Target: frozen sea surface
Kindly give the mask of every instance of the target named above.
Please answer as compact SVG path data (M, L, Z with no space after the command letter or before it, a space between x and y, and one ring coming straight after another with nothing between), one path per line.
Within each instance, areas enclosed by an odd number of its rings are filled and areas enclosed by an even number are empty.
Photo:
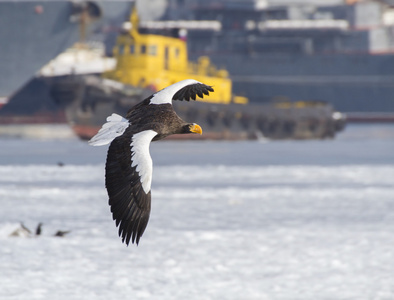
M110 215L104 183L104 165L106 148L90 147L78 140L42 140L0 139L0 299L285 299L394 299L394 125L378 126L350 126L334 140L318 141L177 142L165 141L152 144L151 151L154 162L153 197L151 219L138 247L122 245ZM28 238L8 237L21 221L32 230L40 222L44 223L42 236ZM63 238L52 237L58 229L72 231Z

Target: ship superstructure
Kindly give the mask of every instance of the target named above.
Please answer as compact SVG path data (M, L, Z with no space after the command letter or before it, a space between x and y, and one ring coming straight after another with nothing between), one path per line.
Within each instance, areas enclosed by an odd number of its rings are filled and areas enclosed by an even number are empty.
M248 97L251 102L262 103L285 98L290 101L311 100L325 101L334 105L337 110L348 112L394 112L394 9L390 1L333 1L329 2L307 1L221 1L217 0L205 1L186 0L181 2L170 1L167 18L217 21L220 25L220 30L188 30L189 55L193 58L202 55L208 55L214 64L227 68L232 77L234 92Z
M197 64L188 60L187 43L177 34L175 36L151 33L152 32L140 33L138 15L135 9L130 17L129 30L124 34L119 36L118 40L113 52L117 62L117 67L112 71L104 73L103 77L114 80L137 87L146 88L157 91L177 82L192 77L196 80L203 82L209 80L211 86L215 86L215 93L205 97L203 101L210 102L228 104L232 102L247 102L246 98L234 96L232 93L232 83L228 76L228 72L223 69L217 69L210 61L208 57L197 57Z

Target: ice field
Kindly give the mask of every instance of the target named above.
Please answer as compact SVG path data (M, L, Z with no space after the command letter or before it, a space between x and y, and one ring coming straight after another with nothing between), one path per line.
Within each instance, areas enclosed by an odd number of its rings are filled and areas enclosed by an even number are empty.
M0 299L284 299L289 300L300 299L394 299L394 125L351 125L334 140L316 141L254 141L232 142L197 141L164 141L153 143L151 149L154 167L151 218L139 246L122 244L110 214L104 182L104 165L107 147L91 147L78 139L56 140L0 139ZM38 222L43 222L43 233L38 237L9 237L22 221L33 232ZM71 230L65 237L53 237L56 230Z

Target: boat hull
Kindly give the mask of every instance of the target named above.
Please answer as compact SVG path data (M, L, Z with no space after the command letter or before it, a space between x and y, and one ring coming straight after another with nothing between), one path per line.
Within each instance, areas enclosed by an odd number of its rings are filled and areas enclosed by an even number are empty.
M17 1L0 1L0 98L8 98L32 78L39 69L57 55L81 39L81 27L76 10L76 4L71 1ZM101 12L100 16L88 25L87 33L98 30L105 24L110 24L114 20L125 19L130 10L131 2L123 1L95 1L94 3Z
M331 106L323 103L292 103L286 102L274 104L252 104L248 105L236 104L214 104L197 101L193 102L173 101L174 109L181 118L189 122L197 123L202 127L204 132L203 136L193 135L172 136L173 139L224 139L228 140L255 139L262 137L273 139L306 139L331 138L346 125L344 115L335 112ZM113 113L125 116L130 108L150 95L153 91L111 82L96 76L89 75L80 77L70 77L53 86L53 96L60 102L64 99L70 99L65 108L65 115L70 125L78 136L84 139L90 139L106 121L107 117Z

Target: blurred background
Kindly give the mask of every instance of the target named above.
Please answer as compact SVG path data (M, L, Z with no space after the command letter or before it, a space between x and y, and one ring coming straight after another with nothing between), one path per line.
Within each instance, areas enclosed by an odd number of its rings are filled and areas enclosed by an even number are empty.
M113 1L1 1L0 92L0 131L3 135L30 134L32 124L69 124L75 134L85 139L91 137L111 112L125 113L133 104L165 86L185 78L195 78L215 86L217 92L195 105L176 108L181 116L195 119L204 125L207 138L255 139L262 136L272 139L332 138L345 127L345 123L360 122L392 122L394 113L393 88L394 10L392 1L322 1L240 0L216 1L176 0L158 1L151 2ZM136 7L134 18L131 10Z
M242 0L65 1L0 1L0 287L0 299L108 299L125 297L147 299L393 299L394 219L394 1ZM124 115L131 106L164 87L188 77L213 86L215 90L209 97L188 103L174 101L175 110L184 120L201 124L203 136L172 137L150 146L154 166L151 218L139 246L124 247L119 238L108 207L104 179L107 147L89 147L87 142L113 112Z

